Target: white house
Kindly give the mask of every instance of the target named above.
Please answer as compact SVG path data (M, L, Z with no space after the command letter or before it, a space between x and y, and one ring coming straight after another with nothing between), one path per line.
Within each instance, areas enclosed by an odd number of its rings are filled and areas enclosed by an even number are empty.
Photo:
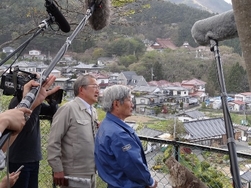
M234 100L238 101L242 101L246 103L250 103L251 101L251 92L243 92L245 93L240 93L235 95L234 98Z
M15 49L11 47L4 47L2 51L4 53L8 54L13 53Z
M179 96L183 97L185 96L189 96L189 90L187 88L183 87L176 86L172 86L170 87L164 87L163 90L164 90L168 93L167 94L175 96Z
M50 74L55 76L57 78L61 77L61 72L55 69L53 70L52 70Z
M46 55L45 54L41 54L41 51L37 50L30 50L28 54L24 54L23 57L25 59L31 59L42 60L40 61L45 60L46 60Z

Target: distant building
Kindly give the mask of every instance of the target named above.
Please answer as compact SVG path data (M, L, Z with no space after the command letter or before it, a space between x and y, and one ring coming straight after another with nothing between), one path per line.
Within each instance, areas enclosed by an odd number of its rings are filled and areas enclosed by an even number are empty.
M42 61L46 60L46 55L41 53L41 51L37 50L30 50L28 54L24 54L23 57L25 59L34 60L38 60Z
M226 133L225 124L223 118L212 118L214 119L210 119L200 120L194 121L184 122L184 126L187 133L186 139L191 142L204 145L212 146L216 144L217 145L223 145L227 144L227 140Z
M172 41L170 38L163 39L159 38L157 38L155 43L151 45L151 48L155 50L159 50L168 49L174 50L178 48L177 47Z
M14 52L16 50L14 48L10 47L4 47L2 51L4 53L8 55Z
M240 93L235 95L234 98L236 101L242 101L247 103L251 103L251 92L243 92L245 93Z
M189 111L176 115L178 116L178 120L179 120L183 122L193 121L198 120L205 119L205 114L199 111L195 110L191 111Z

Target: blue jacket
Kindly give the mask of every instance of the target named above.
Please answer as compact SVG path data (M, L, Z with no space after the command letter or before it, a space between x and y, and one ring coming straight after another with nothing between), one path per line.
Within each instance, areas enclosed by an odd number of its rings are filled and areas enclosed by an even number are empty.
M152 185L154 181L151 177L151 175L148 169L147 164L142 145L138 137L133 129L124 122L115 116L110 113L107 113L105 118L102 122L98 130L95 141L95 161L99 176L108 184L108 188L144 188Z

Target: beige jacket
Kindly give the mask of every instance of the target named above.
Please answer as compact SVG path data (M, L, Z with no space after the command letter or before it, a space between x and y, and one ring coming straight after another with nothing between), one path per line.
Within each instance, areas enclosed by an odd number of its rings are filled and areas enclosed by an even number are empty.
M93 108L93 119L83 103L80 98L76 97L74 100L67 103L58 109L53 118L53 121L51 126L51 130L49 135L47 151L48 153L48 161L54 172L59 172L64 171L65 175L70 175L80 177L83 175L91 175L95 174L94 149L94 137L93 132L92 123L97 122L97 114L95 109Z

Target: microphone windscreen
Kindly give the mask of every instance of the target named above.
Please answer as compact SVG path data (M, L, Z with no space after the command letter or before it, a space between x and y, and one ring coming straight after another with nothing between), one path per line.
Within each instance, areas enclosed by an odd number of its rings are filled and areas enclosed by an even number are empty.
M233 10L231 10L218 15L217 15L195 22L191 30L192 37L194 38L195 42L201 45L205 46L210 44L210 40L212 39L217 41L221 41L233 38L238 37L237 27L236 27Z
M109 25L110 21L111 8L110 10L111 3L110 0L85 0L85 2L88 8L89 8L94 5L94 9L92 14L90 18L89 19L89 23L94 30L100 30L104 28L105 26Z

